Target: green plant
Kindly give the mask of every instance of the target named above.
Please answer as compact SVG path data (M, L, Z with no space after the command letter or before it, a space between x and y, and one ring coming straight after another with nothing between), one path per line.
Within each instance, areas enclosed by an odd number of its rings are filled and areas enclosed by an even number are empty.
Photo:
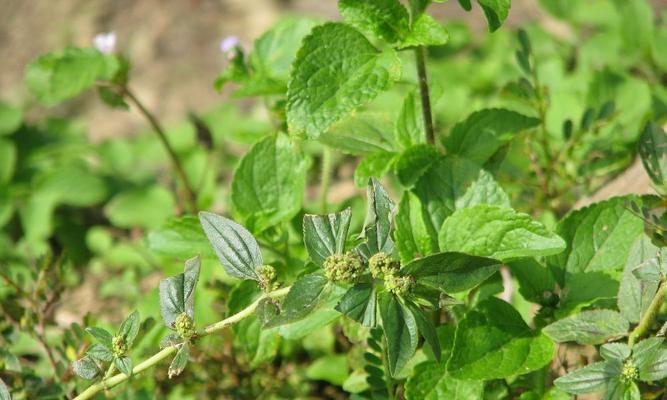
M177 174L179 191L167 184L124 182L115 169L123 144L93 150L104 166L91 174L83 165L86 153L40 165L11 161L0 176L13 187L55 164L63 178L28 194L37 211L55 215L60 229L33 228L24 210L19 224L13 217L13 202L0 203L0 222L5 206L11 239L26 243L28 256L18 252L1 260L10 266L2 276L11 287L0 298L9 323L1 340L16 347L14 331L28 333L43 346L55 374L33 386L20 383L34 378L9 351L0 353L19 395L31 398L67 397L92 399L129 380L128 397L190 393L233 398L298 398L307 396L388 399L558 399L601 390L608 400L663 396L667 367L665 294L667 290L665 187L667 178L664 87L665 67L660 48L665 26L644 1L599 1L606 18L590 21L590 5L544 0L541 5L575 29L592 31L583 44L553 37L531 24L511 35L501 28L511 2L478 0L493 34L477 45L458 24L448 30L427 12L431 1L339 0L342 22L319 23L306 18L285 18L259 38L249 52L230 40L229 65L214 84L219 89L234 83L236 96L257 98L269 112L271 124L260 125L248 151L238 159L222 151L216 129L220 116L195 117L200 132L179 145L180 135L170 135L129 89L129 63L123 57L88 48L71 48L37 58L28 67L25 81L40 101L55 104L95 87L104 101L115 107L135 106L146 118ZM118 243L134 246L174 271L174 260L186 260L184 271L161 281L153 297L165 324L162 329L133 311L113 334L86 317L84 327L74 323L56 346L45 334L50 307L73 283L65 279L95 260L114 265ZM626 195L574 210L574 203L626 167L637 151L658 195ZM361 156L351 181L366 188L366 215L359 197L330 202L330 187L351 159L346 154ZM40 151L40 145L20 146L21 112L6 106L0 114L0 132L12 133L6 153ZM212 187L228 181L231 218L200 210L213 207ZM115 231L134 226L138 218L148 232L145 245ZM231 179L205 162L217 156L236 166ZM108 199L109 179L129 188L125 197ZM107 220L88 224L87 210L101 204ZM72 218L84 221L75 236L59 225ZM76 196L59 182L76 179L86 183ZM152 379L144 372L170 358L169 368ZM144 218L159 205L179 212ZM319 184L319 200L303 196L312 183ZM88 245L77 254L74 242L84 235ZM152 269L135 258L137 275ZM613 39L616 47L598 50L600 42ZM597 361L580 365L581 353ZM327 382L322 389L307 385L312 382ZM630 23L620 23L620 15L631 15ZM71 372L92 383L71 379ZM14 174L14 164L27 170ZM53 213L62 204L72 208ZM621 63L617 52L629 54ZM470 1L458 1L468 11ZM31 252L45 257L38 263Z

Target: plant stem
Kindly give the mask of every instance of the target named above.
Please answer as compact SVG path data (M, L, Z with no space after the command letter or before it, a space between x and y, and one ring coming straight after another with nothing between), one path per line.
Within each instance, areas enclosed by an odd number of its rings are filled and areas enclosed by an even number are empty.
M427 77L425 48L423 46L419 46L414 49L415 51L416 60L419 84L421 99L422 110L427 141L430 145L435 145L435 135L432 116L430 97Z
M196 336L201 337L217 332L249 316L255 311L261 300L268 298L275 298L283 296L288 293L290 287L285 287L265 294L241 311L227 318L206 327L198 332ZM117 385L131 378L123 373L106 378L101 381L90 386L73 400L83 400L92 398L101 391L112 388ZM132 375L136 375L146 370L175 353L177 350L176 346L170 346L161 350L149 358L138 364L132 369Z
M667 279L663 279L660 284L658 289L643 317L635 328L630 334L628 340L628 344L631 348L636 342L640 338L644 335L654 322L664 302L667 291Z
M328 193L331 179L332 169L332 156L331 151L327 146L323 147L321 166L320 189L320 201L321 211L323 214L327 214L328 200Z
M169 141L163 128L155 116L147 109L130 88L122 85L121 90L125 97L136 106L139 111L147 120L157 135L163 146L167 152L176 173L183 186L186 195L189 208L192 213L196 213L197 209L196 194L191 183L189 181L178 156Z

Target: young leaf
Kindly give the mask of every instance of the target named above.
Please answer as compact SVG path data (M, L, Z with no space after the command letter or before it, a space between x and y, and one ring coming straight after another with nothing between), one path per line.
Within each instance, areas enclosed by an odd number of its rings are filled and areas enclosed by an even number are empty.
M529 215L517 212L510 208L480 204L475 206L458 210L447 219L441 228L439 234L439 243L442 251L458 251L473 255L489 257L504 261L518 258L543 256L557 254L565 249L565 243L560 237L549 231L540 223L532 219Z
M282 311L278 316L265 324L264 328L270 328L294 322L303 319L325 299L329 293L326 277L320 273L312 273L301 277L295 282L285 298L281 306Z
M119 330L118 335L123 338L126 345L128 349L132 347L134 340L139 332L139 330L141 323L139 312L135 310L127 317L122 322Z
M170 379L174 377L179 375L183 371L187 364L189 357L190 349L188 343L184 343L179 346L178 350L171 363L168 370L168 376Z
M72 368L75 374L80 377L84 379L90 380L94 379L102 373L96 362L89 356L84 357L72 363Z
M445 146L449 154L456 154L482 165L501 147L508 142L519 132L535 127L540 123L539 119L522 115L513 111L502 109L485 109L473 113L465 120L455 125L445 140Z
M373 283L358 283L347 291L336 306L336 310L367 327L374 327L376 323L376 291Z
M574 341L581 344L598 344L603 343L611 339L621 337L626 335L629 329L629 323L620 313L610 310L592 310L585 311L557 321L547 326L543 329L543 333L555 341L560 342Z
M233 221L218 215L206 212L199 212L199 218L205 233L215 252L226 271L229 275L242 279L248 279L259 280L256 270L256 268L263 265L263 261L259 246L251 233L242 226Z
M407 400L438 400L442 399L455 400L460 400L479 399L483 398L484 384L482 381L470 380L461 380L455 379L448 375L446 371L446 365L431 361L427 361L416 366L413 375L409 377L405 386L405 396Z
M318 266L322 266L327 257L334 254L340 254L344 253L347 236L351 219L351 209L347 208L341 212L324 215L319 215L305 214L303 221L303 234L305 246L312 261Z
M365 33L373 35L390 43L398 42L407 36L409 31L409 16L407 11L403 5L397 0L376 0L372 1L360 0L339 0L338 4L340 13L345 22L355 27Z
M615 361L624 362L628 358L629 358L632 352L631 348L627 344L623 343L609 343L600 347L600 351L599 352L601 357L608 361Z
M131 358L127 356L123 356L121 357L117 357L113 360L116 367L120 371L125 374L125 375L130 376L132 375L132 371L133 365Z
M646 124L639 140L639 153L641 157L643 165L649 176L655 185L664 190L667 186L667 134L657 123L650 122Z
M370 179L368 183L367 197L368 205L368 209L363 233L365 242L358 246L359 251L368 259L374 254L381 252L391 254L393 250L394 244L391 238L391 227L395 205L379 182L375 179Z
M382 319L382 325L385 335L386 345L390 374L395 377L408 362L415 352L418 342L418 333L416 321L411 311L405 306L393 295L384 292L379 297L380 314Z
M104 362L110 362L113 360L114 356L110 349L99 343L95 343L87 351L87 355L91 357L96 360Z
M400 44L402 48L408 47L425 46L438 46L445 45L449 40L449 34L443 25L427 14L421 14L413 23L410 32Z
M101 328L95 327L89 327L85 330L94 337L105 347L109 349L112 347L112 338L113 340L112 334L105 330Z
M283 134L276 134L268 137L254 145L250 150L241 160L235 171L232 183L231 198L235 209L244 219L252 232L259 232L292 218L300 211L303 199L307 171L309 163L294 144L289 137Z
M380 52L360 33L355 29L342 23L328 23L314 28L309 36L305 38L293 66L287 94L287 120L290 133L315 139L342 117L376 97L380 92L389 88L392 83L400 77L400 61L393 50Z
M421 203L418 197L411 192L404 192L403 196L399 204L395 220L395 236L396 244L400 257L403 262L408 262L416 258L427 256L436 251L438 247L437 240L437 233L429 230Z
M616 377L620 375L620 371L615 363L603 362L597 362L574 371L565 376L559 378L554 381L555 386L566 392L574 394L583 394L597 391L603 388Z
M541 368L550 362L554 351L553 343L545 336L532 332L515 309L509 304L492 296L478 305L474 310L470 311L458 325L451 356L447 365L447 370L451 376L458 379L477 380L499 379L519 374L524 374Z
M405 275L411 275L416 279L417 283L449 293L453 293L471 289L485 280L498 270L501 262L493 259L452 252L444 252L431 255L423 258L419 258L403 266L401 273Z
M161 280L159 285L160 301L160 311L166 326L173 328L173 325L179 315L185 313L194 321L194 298L196 285L198 281L200 269L200 261L198 256L186 261L184 273Z

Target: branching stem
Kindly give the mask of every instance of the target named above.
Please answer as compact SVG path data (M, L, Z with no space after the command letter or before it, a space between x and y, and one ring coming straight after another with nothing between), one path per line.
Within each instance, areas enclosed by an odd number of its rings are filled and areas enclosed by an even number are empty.
M435 145L435 135L431 107L430 97L426 67L426 55L424 46L419 46L414 49L415 51L416 60L421 100L422 110L427 141L430 145Z
M631 333L628 338L628 345L631 347L648 331L654 322L658 314L667 294L667 279L663 279L651 303L639 323Z
M256 309L262 299L267 298L277 298L286 295L291 287L285 287L266 294L258 299L241 311L227 318L208 326L197 332L197 337L205 336L219 331L244 319L252 314ZM76 397L73 400L83 400L92 398L101 391L109 389L129 379L124 373L120 373L104 379L97 383L93 384ZM176 346L170 346L161 350L149 358L138 364L132 369L132 375L137 375L159 363L159 362L176 353L177 349Z

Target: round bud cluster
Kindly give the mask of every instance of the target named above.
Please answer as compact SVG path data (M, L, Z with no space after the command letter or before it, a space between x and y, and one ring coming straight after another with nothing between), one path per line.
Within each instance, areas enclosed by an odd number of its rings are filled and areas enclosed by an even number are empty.
M402 296L408 293L413 287L415 282L413 276L402 276L395 274L397 273L385 273L384 278L384 285L387 291L393 294Z
M631 360L628 360L624 363L621 375L621 381L627 384L636 381L639 377L639 373L638 369Z
M128 350L127 345L123 337L121 336L115 336L112 340L112 351L115 356L119 357L124 356L127 352Z
M395 272L399 269L399 265L397 261L393 260L391 256L383 252L379 252L372 256L369 260L369 267L371 274L373 278L378 278L384 275L391 274Z
M176 319L174 323L174 328L179 336L180 337L185 340L189 340L195 334L194 323L192 319L185 313L181 313Z
M262 265L256 269L257 274L258 274L260 279L259 284L262 290L266 292L276 289L276 281L277 275L276 271L274 267L270 265Z
M348 252L344 254L335 254L328 257L326 259L323 266L327 279L334 282L355 282L363 275L364 267L361 257L357 254L353 252Z

